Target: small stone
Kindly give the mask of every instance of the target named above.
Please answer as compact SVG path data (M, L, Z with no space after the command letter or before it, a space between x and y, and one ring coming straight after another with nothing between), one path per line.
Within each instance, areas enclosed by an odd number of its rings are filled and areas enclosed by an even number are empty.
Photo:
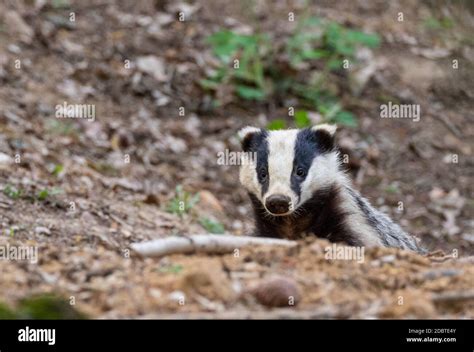
M137 58L136 62L138 70L151 76L156 80L160 82L165 82L168 78L165 72L165 65L163 59L159 58L155 56L150 55L148 56L144 56Z
M158 299L162 298L162 292L161 290L156 288L151 288L149 292L152 297L156 299Z
M38 234L43 234L50 235L51 233L51 231L46 227L39 226L35 228L35 233Z
M0 151L0 165L8 165L12 163L13 161L12 157L4 153L1 153Z
M180 303L185 301L186 297L185 293L181 291L172 291L168 296L168 298L172 301L178 302Z
M295 281L291 279L280 277L275 277L260 284L252 291L258 302L263 305L269 307L282 307L295 306L300 302L301 298L300 291Z
M220 213L223 212L223 208L219 200L210 192L206 190L203 190L199 192L200 200L200 202L203 207L209 208Z
M386 255L380 258L380 261L383 263L390 263L394 262L396 258L395 255L391 254L392 255Z

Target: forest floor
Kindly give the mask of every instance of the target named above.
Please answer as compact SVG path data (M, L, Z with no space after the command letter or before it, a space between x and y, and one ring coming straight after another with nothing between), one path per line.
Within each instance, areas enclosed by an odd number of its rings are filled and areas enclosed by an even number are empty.
M474 187L474 115L474 48L471 11L440 6L438 1L374 1L368 8L365 1L324 2L318 7L283 1L255 1L254 18L241 2L204 1L191 4L171 1L65 1L7 1L0 4L0 246L33 246L38 248L38 263L10 260L0 260L0 302L16 308L24 298L52 292L74 303L77 309L94 318L144 317L297 318L407 318L474 317ZM228 92L218 92L226 103L213 109L211 96L198 84L215 61L205 38L222 28L251 32L256 30L284 32L290 10L298 15L306 10L350 27L380 34L383 44L370 52L379 64L357 97L340 92L345 107L357 116L358 128L341 128L336 139L350 158L350 172L359 191L416 237L434 255L424 256L394 249L367 249L363 262L325 259L326 240L303 240L293 249L259 247L241 250L239 255L174 255L159 259L139 257L129 250L131 243L174 235L204 233L217 226L234 235L251 234L252 216L246 193L238 184L238 166L217 164L217 153L227 149L238 151L237 130L246 125L264 126L273 118L287 115L287 107L277 101L249 102L227 97ZM421 121L379 119L379 105L387 99L421 106ZM55 107L64 102L95 105L95 121L55 119ZM179 184L187 195L199 194L199 201L183 215L170 212ZM266 307L261 296L279 294L295 297L294 307ZM441 16L456 18L453 24L445 28L429 27L429 19ZM400 10L406 15L402 26L396 19ZM189 19L183 22L175 19L180 11ZM460 66L453 70L453 60L458 60Z

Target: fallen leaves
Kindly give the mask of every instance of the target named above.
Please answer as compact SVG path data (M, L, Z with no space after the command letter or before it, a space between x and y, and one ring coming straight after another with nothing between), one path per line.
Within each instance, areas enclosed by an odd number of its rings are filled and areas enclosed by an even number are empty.
M451 191L447 192L439 188L434 187L429 194L431 202L430 209L436 213L444 217L443 227L445 232L449 237L460 233L461 229L457 225L457 218L461 212L465 202L465 198L461 196L458 189L452 189Z
M20 40L26 44L31 44L33 39L34 33L33 29L29 26L18 12L12 10L6 11L3 15L3 19L5 26L11 34L17 36Z
M165 63L163 59L158 57L149 55L150 56L144 56L136 58L136 63L138 70L144 73L151 75L156 81L160 82L164 82L168 80L168 76L166 75L165 68Z

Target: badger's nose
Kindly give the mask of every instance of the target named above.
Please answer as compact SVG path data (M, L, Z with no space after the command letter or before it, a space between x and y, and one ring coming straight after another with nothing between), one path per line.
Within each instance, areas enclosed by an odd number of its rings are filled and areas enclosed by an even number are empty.
M290 204L291 200L290 197L284 195L278 194L268 197L265 203L266 208L273 214L284 214L288 212L290 208Z

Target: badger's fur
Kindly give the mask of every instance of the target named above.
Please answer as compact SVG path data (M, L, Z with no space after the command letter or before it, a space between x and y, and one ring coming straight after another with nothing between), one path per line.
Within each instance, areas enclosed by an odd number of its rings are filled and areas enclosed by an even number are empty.
M253 127L245 127L239 133L244 153L247 157L241 162L240 181L248 192L254 209L256 224L256 234L260 236L286 238L297 238L309 234L320 236L334 242L343 242L355 246L378 246L397 247L422 252L415 239L406 233L386 215L375 209L353 188L347 176L341 169L341 164L338 152L334 142L335 126L324 124L301 130L292 129L288 130L268 131Z

